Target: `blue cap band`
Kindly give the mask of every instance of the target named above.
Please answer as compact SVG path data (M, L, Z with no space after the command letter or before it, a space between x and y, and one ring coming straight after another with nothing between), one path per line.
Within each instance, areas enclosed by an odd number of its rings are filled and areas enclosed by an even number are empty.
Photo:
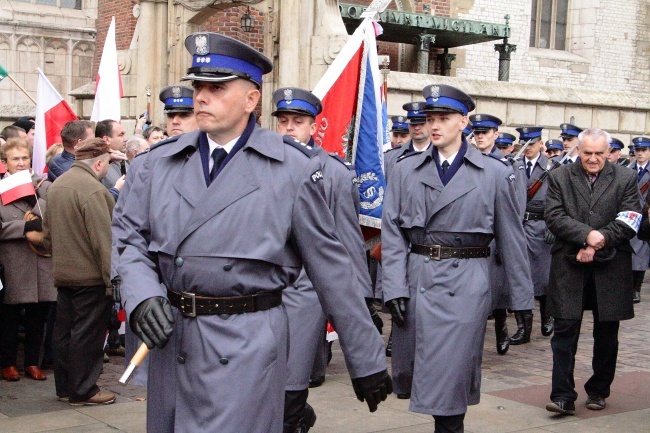
M317 116L318 110L311 104L305 101L301 100L294 99L290 101L283 100L277 103L277 110L280 111L284 109L302 109L307 111L311 113L315 117Z
M193 60L192 67L209 67L229 69L239 72L249 74L252 80L261 83L262 81L263 70L261 68L257 67L252 64L240 59L228 56L215 54L202 55L204 56L196 55L193 56Z
M623 146L620 144L615 142L611 142L613 143L610 143L610 148L616 149L618 150L622 150Z
M427 100L427 108L439 108L449 107L455 110L460 111L464 114L462 115L467 115L469 110L467 106L455 99L447 97L439 97L434 102L434 98L429 97Z
M486 120L482 120L484 121L474 121L472 127L472 129L493 128L498 129L499 125L498 123L492 121Z
M165 99L165 106L184 106L193 107L193 98L189 98L186 97L182 98L169 98Z
M526 133L521 133L520 136L520 140L523 139L527 140L535 138L538 138L542 136L542 131L540 130L541 131L537 131Z
M426 118L426 113L422 112L419 110L417 111L408 111L407 113L407 117L412 118Z
M398 122L392 124L392 129L401 129L409 131L408 130L408 124L404 123L400 123Z
M514 141L515 140L508 139L510 138L498 138L495 140L495 144L505 144L512 145Z

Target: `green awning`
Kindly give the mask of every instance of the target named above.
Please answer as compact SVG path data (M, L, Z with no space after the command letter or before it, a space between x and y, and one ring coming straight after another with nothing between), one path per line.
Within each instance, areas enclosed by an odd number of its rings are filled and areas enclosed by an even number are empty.
M435 35L435 41L431 46L437 48L450 48L498 40L509 37L511 29L508 24L498 24L407 12L392 10L386 10L379 15L379 21L385 32L377 40L382 41L411 44L417 44L419 36L423 34ZM363 19L361 16L367 7L359 5L340 3L339 7L344 23L349 34L353 33Z

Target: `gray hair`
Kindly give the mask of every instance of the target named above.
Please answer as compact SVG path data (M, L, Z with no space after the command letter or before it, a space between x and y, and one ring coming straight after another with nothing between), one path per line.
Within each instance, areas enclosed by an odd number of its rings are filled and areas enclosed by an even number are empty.
M134 156L139 153L140 153L143 146L146 147L148 146L148 142L140 136L135 135L127 140L126 145L126 156Z
M611 135L606 131L601 129L595 128L590 128L583 131L579 133L578 138L578 146L581 146L585 138L585 137L589 137L594 141L601 138L605 138L607 144L609 145L611 142Z

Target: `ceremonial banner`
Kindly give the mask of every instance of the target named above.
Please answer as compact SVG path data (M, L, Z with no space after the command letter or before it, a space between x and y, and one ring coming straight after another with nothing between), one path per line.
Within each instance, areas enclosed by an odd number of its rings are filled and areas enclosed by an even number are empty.
M115 38L115 19L113 16L105 41L96 80L95 96L93 110L91 116L91 120L96 122L109 119L119 122L121 120L120 99L123 95L123 90L119 68Z
M3 205L6 205L18 199L28 196L37 194L32 182L31 175L29 170L22 170L1 180L0 181L0 197Z
M327 151L336 153L354 164L359 187L361 212L360 221L362 225L379 228L381 223L381 214L385 188L385 181L383 173L383 147L385 137L381 91L382 85L376 47L376 37L381 31L381 27L369 18L363 21L348 41L312 92L322 100L323 112L315 119L318 127L313 139Z
M35 122L34 146L33 150L32 167L35 173L42 174L45 170L46 151L54 144L61 142L60 132L65 124L78 118L72 109L50 82L39 67L37 69L39 76L37 87L37 100Z
M7 77L9 74L7 70L1 64L0 66L0 81Z

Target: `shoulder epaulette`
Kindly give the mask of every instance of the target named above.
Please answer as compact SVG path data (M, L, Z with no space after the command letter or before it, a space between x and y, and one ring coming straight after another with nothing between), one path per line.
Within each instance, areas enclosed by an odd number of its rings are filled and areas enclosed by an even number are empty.
M403 145L400 145L393 147L385 151L384 150L384 155L385 154L392 151L400 149L404 146Z
M337 154L335 153L328 153L330 157L331 157L343 164L344 166L350 170L354 170L354 165L342 158Z
M317 154L317 150L313 146L307 145L287 135L284 135L283 138L284 143L293 147L301 151L302 153L311 158L313 156Z
M506 157L504 157L502 158L491 153L484 153L483 155L487 156L500 162L507 166L511 165L511 160L510 160Z
M418 152L412 151L414 152L408 152L398 157L396 162L399 162L409 157L416 155L420 155L421 153L422 152Z
M176 141L180 138L181 135L174 136L158 142L151 146L150 147L147 152L149 152L153 151L157 148ZM142 152L142 153L146 153L146 152Z

